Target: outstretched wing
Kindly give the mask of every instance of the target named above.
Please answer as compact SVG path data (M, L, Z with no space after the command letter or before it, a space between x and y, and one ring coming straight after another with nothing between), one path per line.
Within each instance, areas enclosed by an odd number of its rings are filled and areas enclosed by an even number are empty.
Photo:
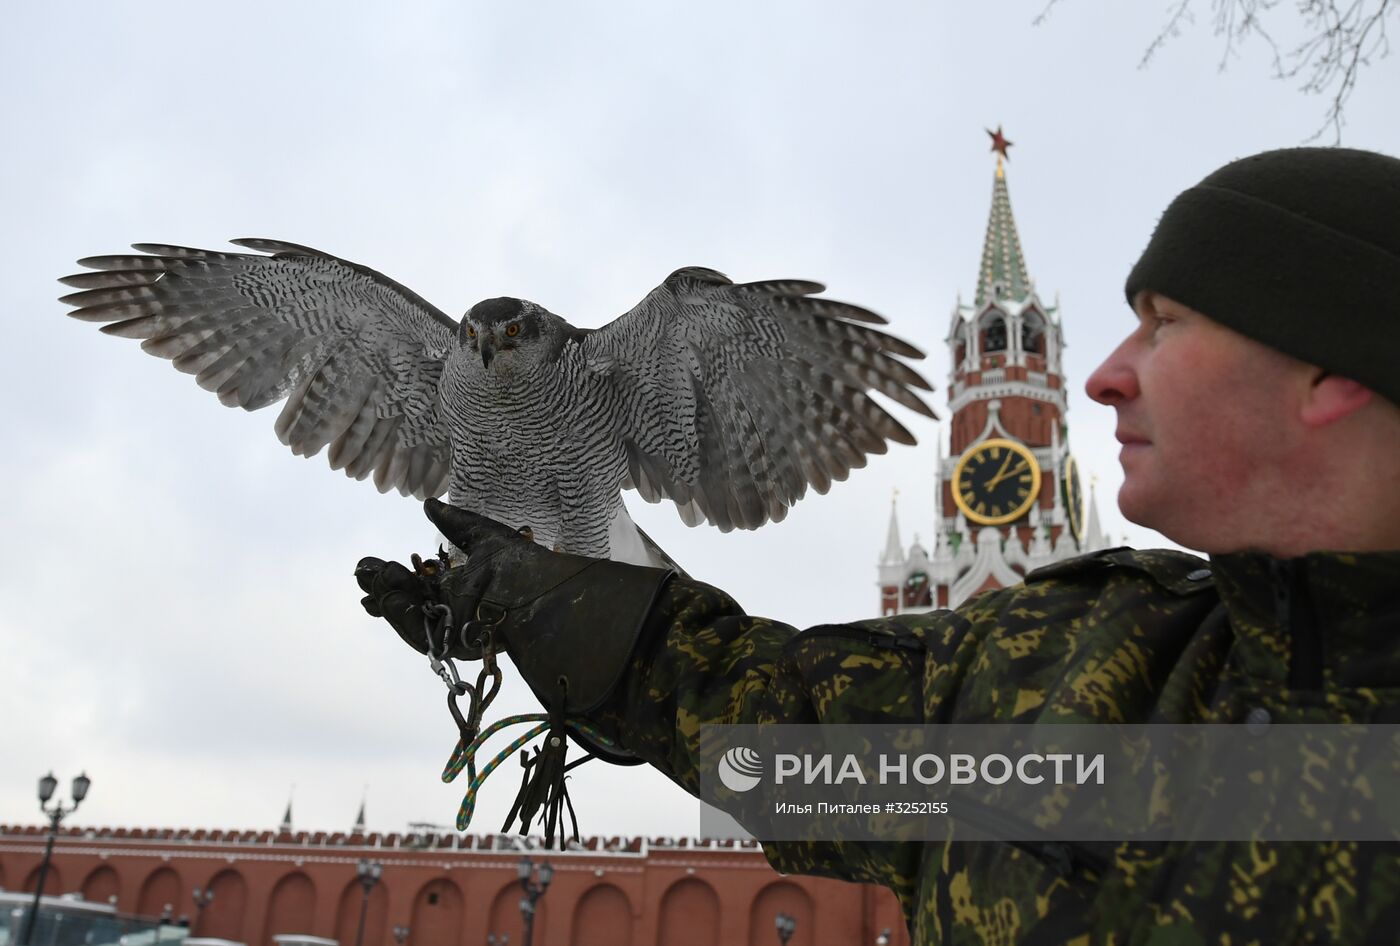
M587 366L614 389L618 427L627 449L630 482L646 500L673 499L690 525L707 519L724 531L780 521L811 485L822 493L873 454L885 453L888 440L911 445L916 439L868 394L872 389L928 417L936 416L912 389L931 390L926 381L900 359L921 359L920 350L868 326L885 320L860 307L812 295L825 287L808 281L783 280L736 284L712 269L688 268L676 271L631 311L581 340Z
M232 243L273 255L226 253L174 246L135 244L142 255L99 256L80 260L78 264L99 271L62 278L63 283L81 290L62 297L76 319L104 323L104 333L141 339L144 351L169 359L227 405L253 410L287 399L275 425L276 435L298 455L311 456L328 446L330 466L360 480L372 474L377 488L425 498L446 491L450 458L449 436L439 405L438 382L456 330L456 322L405 287L375 271L307 247L270 240L244 239Z

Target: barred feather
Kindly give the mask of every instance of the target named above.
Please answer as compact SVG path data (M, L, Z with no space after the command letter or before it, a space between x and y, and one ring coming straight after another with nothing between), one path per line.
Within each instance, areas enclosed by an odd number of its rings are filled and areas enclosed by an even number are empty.
M871 396L872 391L927 417L934 414L916 393L931 387L906 361L923 358L914 346L872 327L886 321L866 308L821 297L822 284L793 278L739 283L703 266L679 269L629 312L600 330L582 331L532 303L501 298L482 303L475 331L493 331L491 319L515 318L518 332L489 369L451 319L416 294L372 269L296 243L244 238L234 244L252 252L219 252L166 244L135 244L138 254L87 257L79 262L93 271L62 278L74 319L101 323L103 333L139 340L148 353L168 360L227 405L253 411L283 401L273 432L298 456L326 453L330 468L417 497L442 494L514 526L529 525L544 544L585 555L637 555L650 564L670 562L628 519L619 491L634 487L646 501L672 500L685 523L749 529L783 519L811 488L823 494L893 442L913 444L914 436ZM618 536L641 549L626 553Z

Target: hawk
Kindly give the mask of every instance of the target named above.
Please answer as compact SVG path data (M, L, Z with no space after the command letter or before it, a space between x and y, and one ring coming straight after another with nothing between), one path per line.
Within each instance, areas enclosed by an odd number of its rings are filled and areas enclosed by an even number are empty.
M686 524L749 529L782 519L810 486L823 493L893 441L913 445L916 439L869 395L873 390L927 417L936 416L915 392L931 387L901 359L922 359L919 349L870 327L885 319L857 306L817 296L822 284L790 279L736 284L716 271L692 266L675 271L630 311L599 329L579 329L534 302L504 297L478 302L457 322L404 286L372 269L308 247L272 240L232 240L253 254L136 243L137 255L94 256L78 262L93 271L60 280L77 291L62 297L76 319L102 323L107 334L141 339L144 351L170 360L225 404L253 411L284 400L275 434L299 456L326 451L331 468L416 498L439 496L512 525L529 525L537 542L558 550L643 564L672 564L628 517L620 493L631 487L648 501L673 500Z

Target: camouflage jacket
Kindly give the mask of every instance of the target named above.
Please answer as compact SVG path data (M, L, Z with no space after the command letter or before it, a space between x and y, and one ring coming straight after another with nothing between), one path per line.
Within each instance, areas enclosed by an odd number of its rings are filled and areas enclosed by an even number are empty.
M671 582L613 700L597 716L609 734L693 793L698 791L698 728L704 723L835 722L945 723L1062 721L1161 722L1400 722L1400 553L1312 555L1284 562L1246 553L1203 560L1176 552L1117 549L1071 560L1033 572L1022 585L981 595L957 609L797 630L744 612L723 592L694 581ZM916 943L981 944L1040 943L1359 943L1400 941L1400 852L1392 844L1312 843L1033 844L954 840L926 843L770 843L764 849L776 869L883 884L897 893Z

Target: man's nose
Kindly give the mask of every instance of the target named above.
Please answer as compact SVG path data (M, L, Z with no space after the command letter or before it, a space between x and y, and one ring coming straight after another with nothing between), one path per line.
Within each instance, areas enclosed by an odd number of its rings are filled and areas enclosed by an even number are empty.
M1140 392L1136 373L1126 350L1130 342L1125 341L1094 370L1085 382L1086 394L1096 402L1111 406L1136 398Z

